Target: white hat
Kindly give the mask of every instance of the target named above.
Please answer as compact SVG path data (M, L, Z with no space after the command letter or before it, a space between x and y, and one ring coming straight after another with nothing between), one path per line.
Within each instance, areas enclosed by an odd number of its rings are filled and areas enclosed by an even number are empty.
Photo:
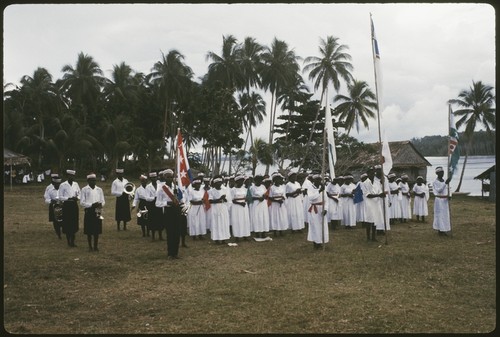
M239 175L235 177L234 180L236 181L245 179L246 178L242 175Z
M157 177L157 173L155 172L150 172L149 175L149 177Z
M287 173L289 174L287 176L289 177L294 174L298 174L295 172L291 171Z
M57 183L61 183L61 178L55 177L52 179L52 182Z
M123 169L119 168L118 168L114 171L117 173L122 173L125 171Z
M199 177L203 177L206 175L202 172L200 172L196 175Z
M321 174L314 174L313 177L313 179L321 178Z
M362 173L360 177L363 178L368 176L367 173Z
M439 166L437 167L436 167L435 171L436 173L440 172L444 172L443 167Z
M76 173L76 171L74 170L68 170L70 169L66 170L66 173L71 175L75 175Z
M213 183L222 182L222 178L218 177L214 179L213 179L212 183L213 181Z
M96 179L96 175L93 173L88 175L87 174L87 179Z
M388 178L392 178L396 177L395 173L390 173L388 176Z
M163 174L172 174L173 176L174 173L172 169L167 169L163 171Z
M147 180L147 176L142 174L141 174L139 178L141 180Z
M57 178L59 175L56 173L52 173L51 176L53 178Z

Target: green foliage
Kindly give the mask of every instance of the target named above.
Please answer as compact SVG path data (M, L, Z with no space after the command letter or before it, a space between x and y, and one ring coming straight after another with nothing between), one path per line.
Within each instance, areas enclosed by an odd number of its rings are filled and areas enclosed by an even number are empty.
M411 141L418 151L424 156L447 156L448 140L448 136L443 136L435 135L433 136L427 136L420 138L412 138ZM467 153L472 156L489 155L496 155L496 132L489 133L485 131L475 131L473 137L474 141L472 143L468 143L467 148ZM460 139L465 139L465 133L459 133Z

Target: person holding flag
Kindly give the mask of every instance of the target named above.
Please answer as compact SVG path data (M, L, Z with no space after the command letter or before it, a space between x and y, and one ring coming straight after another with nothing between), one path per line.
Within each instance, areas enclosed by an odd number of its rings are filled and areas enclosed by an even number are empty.
M434 212L433 229L438 231L439 235L446 235L451 229L450 221L449 204L449 187L450 177L445 181L443 178L444 174L444 170L442 166L438 166L435 170L437 177L432 184L433 188L433 193L435 196L434 208Z

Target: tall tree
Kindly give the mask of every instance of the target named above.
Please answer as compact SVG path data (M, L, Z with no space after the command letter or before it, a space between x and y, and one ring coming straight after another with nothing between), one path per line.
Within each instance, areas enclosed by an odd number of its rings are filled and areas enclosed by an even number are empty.
M289 49L288 44L284 41L274 38L270 47L265 47L265 49L261 56L262 58L262 84L265 89L270 91L272 95L270 111L269 145L273 143L274 124L275 123L277 103L278 97L285 88L296 83L296 78L300 68L298 63L299 57L295 54L294 50ZM269 165L266 165L266 174L269 174Z
M62 67L63 74L61 88L71 101L72 110L79 114L79 120L85 129L88 125L88 118L92 119L91 124L97 118L98 100L100 95L101 89L105 82L105 77L103 77L103 73L98 64L94 60L92 57L81 52L79 52L75 68L69 64Z
M462 90L456 99L451 99L447 102L460 106L458 110L454 111L454 115L460 117L456 122L457 129L465 125L464 138L465 142L462 142L465 153L465 157L459 183L456 189L456 193L460 191L468 155L467 147L473 141L473 137L476 127L481 126L485 128L488 133L495 129L496 122L495 111L496 113L495 102L495 97L493 93L494 88L489 85L483 84L482 81L474 82L473 80L472 86L467 90Z
M170 117L172 117L172 111L175 104L188 89L193 75L192 69L184 63L184 56L173 48L167 55L162 54L162 60L154 64L152 71L147 77L152 83L160 88L159 93L163 97L164 103L163 136L164 147L166 150L166 142L168 138L167 128L168 126L167 122L170 112ZM173 148L176 132L170 128L171 148L169 155L173 157Z
M349 61L353 58L347 52L348 46L339 43L339 38L331 36L327 36L326 40L320 38L320 56L309 56L304 61L304 65L303 72L309 72L309 79L314 81L314 91L321 87L321 93L320 104L311 130L315 130L315 125L318 119L325 92L330 84L333 84L333 88L338 92L341 84L340 80L343 79L346 83L350 83L353 78L351 72L354 68ZM311 132L308 143L309 144L312 138L313 132Z
M208 67L208 75L207 79L208 83L213 83L216 81L220 82L224 88L229 89L233 91L240 86L242 86L242 75L239 60L239 46L236 38L232 35L223 36L222 52L220 56L214 52L209 51L206 56L206 60L211 62Z
M348 95L337 94L334 98L333 102L341 102L335 109L333 114L338 116L338 119L343 125L348 135L354 125L358 134L361 122L365 128L369 128L368 118L375 118L377 105L375 94L371 91L367 83L364 81L353 80L353 82L347 85L348 89Z

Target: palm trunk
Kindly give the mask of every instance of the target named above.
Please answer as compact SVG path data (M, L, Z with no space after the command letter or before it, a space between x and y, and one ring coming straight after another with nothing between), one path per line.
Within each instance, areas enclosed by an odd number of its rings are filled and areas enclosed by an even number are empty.
M272 93L271 105L270 112L271 112L270 119L269 141L269 145L273 144L272 143L272 137L274 125L274 117L273 110L276 110L272 108L274 104L275 106L274 93L273 91ZM269 172L270 164L266 164L266 167L265 174L269 174Z
M467 162L468 156L467 150L466 152L463 164L462 170L460 176L459 183L455 191L455 192L459 192L462 184L465 168Z

